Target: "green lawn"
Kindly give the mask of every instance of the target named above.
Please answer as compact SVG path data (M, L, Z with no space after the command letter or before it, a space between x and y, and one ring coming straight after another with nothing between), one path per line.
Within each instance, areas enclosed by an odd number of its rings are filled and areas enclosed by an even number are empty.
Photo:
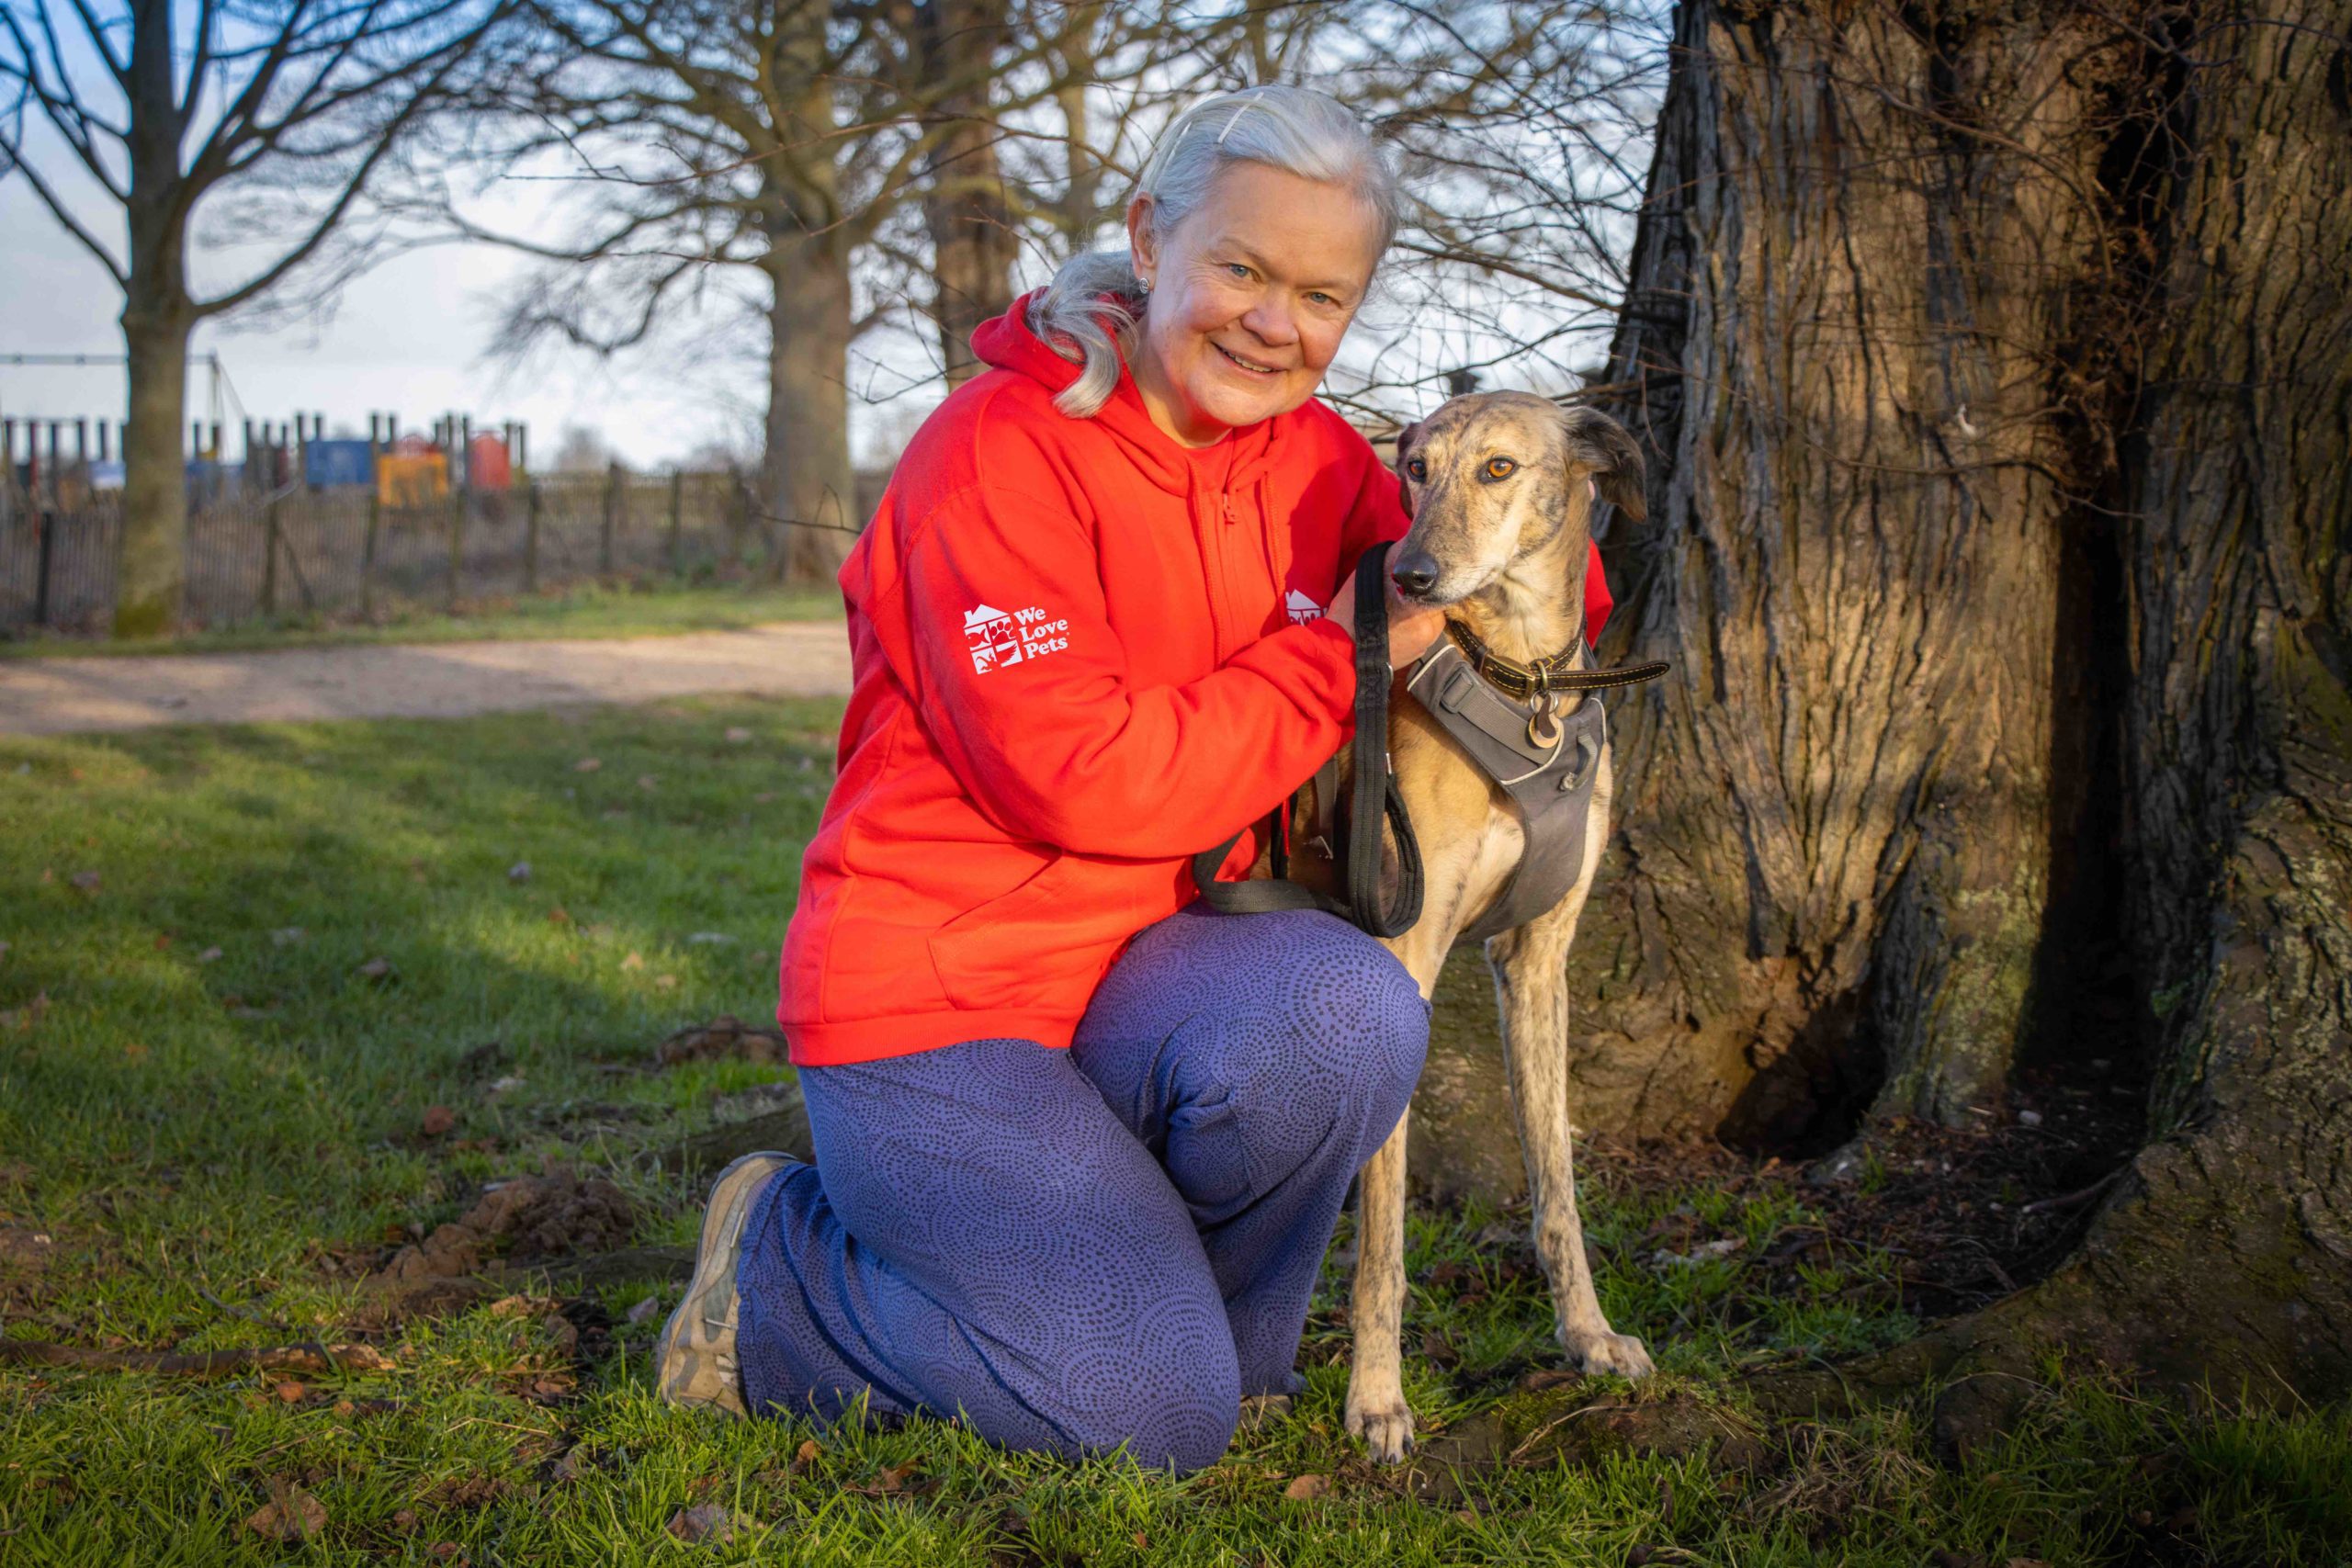
M499 598L466 606L458 614L419 609L387 612L380 620L365 624L292 616L254 621L175 637L128 642L49 637L0 639L0 659L72 656L113 656L225 651L354 644L408 643L489 638L617 637L735 628L778 621L823 619L841 614L840 592L831 587L773 587L668 586L657 582L636 588L604 589L589 585L527 597Z
M399 1241L463 1213L489 1180L565 1167L610 1178L638 1203L639 1245L690 1243L700 1197L646 1156L712 1122L715 1103L775 1075L741 1061L653 1068L652 1043L712 1014L766 1015L799 852L827 787L836 705L718 700L640 709L0 742L0 1338L179 1351L326 1341L373 1345L382 1369L195 1378L0 1365L0 1563L757 1562L1012 1564L1717 1563L2340 1563L2352 1552L2352 1422L2341 1409L2281 1417L2169 1414L2092 1371L2053 1364L2016 1434L1955 1466L1939 1458L1917 1408L1793 1423L1757 1416L1739 1379L1770 1367L1860 1350L1917 1332L1896 1296L1897 1258L1833 1242L1791 1264L1775 1243L1818 1218L1792 1180L1638 1181L1594 1160L1586 1207L1611 1315L1647 1338L1663 1370L1642 1408L1690 1411L1726 1440L1678 1458L1547 1443L1560 1418L1633 1397L1593 1383L1544 1387L1549 1311L1515 1215L1418 1214L1408 1387L1435 1439L1500 1427L1520 1461L1440 1477L1433 1495L1364 1465L1339 1429L1346 1340L1338 1267L1308 1327L1299 1411L1192 1479L993 1453L944 1423L866 1434L678 1415L648 1396L647 1352L675 1285L620 1280L560 1318L537 1292L454 1313L390 1309L364 1275ZM320 1511L309 1540L279 1543L245 1523L277 1496ZM738 1517L730 1541L685 1545L669 1522L701 1505ZM1735 1243L1691 1262L1656 1262L1661 1235Z

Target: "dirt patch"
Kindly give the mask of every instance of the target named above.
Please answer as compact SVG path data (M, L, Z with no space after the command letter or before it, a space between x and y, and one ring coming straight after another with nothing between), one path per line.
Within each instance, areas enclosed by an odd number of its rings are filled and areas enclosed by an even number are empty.
M757 1063L781 1065L788 1063L788 1043L778 1031L746 1024L732 1015L719 1015L708 1022L680 1030L660 1043L655 1051L657 1064L666 1067L687 1062L724 1059L738 1059Z
M443 1224L416 1245L401 1248L376 1275L378 1280L397 1290L412 1290L470 1276L498 1262L523 1264L611 1251L625 1246L637 1226L635 1203L617 1186L603 1179L554 1173L508 1181L485 1195L459 1220Z

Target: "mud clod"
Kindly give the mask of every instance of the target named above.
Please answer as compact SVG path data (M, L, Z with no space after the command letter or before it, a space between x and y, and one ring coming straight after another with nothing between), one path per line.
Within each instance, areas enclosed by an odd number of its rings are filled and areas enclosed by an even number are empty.
M410 1287L468 1276L500 1259L520 1263L614 1250L627 1244L636 1226L635 1206L625 1192L606 1179L555 1174L511 1180L487 1194L459 1220L439 1226L420 1244L402 1248L377 1276L394 1287Z

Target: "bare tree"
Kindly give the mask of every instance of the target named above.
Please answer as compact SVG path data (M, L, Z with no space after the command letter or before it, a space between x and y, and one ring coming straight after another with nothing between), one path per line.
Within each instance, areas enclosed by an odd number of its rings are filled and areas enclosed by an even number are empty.
M297 281L312 299L331 291L367 261L384 231L369 221L368 195L425 117L457 89L503 17L507 0L388 0L364 5L285 0L233 7L209 0L189 8L168 0L0 1L0 176L17 173L121 289L130 384L123 526L115 621L119 637L164 632L179 612L186 508L181 438L188 338L199 321L254 307ZM189 240L208 214L223 220L223 237L265 257L243 276L207 293L190 277Z

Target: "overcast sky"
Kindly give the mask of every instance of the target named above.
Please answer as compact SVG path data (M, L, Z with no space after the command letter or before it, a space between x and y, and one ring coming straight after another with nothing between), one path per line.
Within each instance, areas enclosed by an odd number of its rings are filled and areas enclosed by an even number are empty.
M220 416L232 430L241 417L281 421L300 411L364 434L371 411L397 410L404 430L425 429L444 412L472 415L478 426L527 421L534 458L549 459L567 423L595 427L631 466L658 467L733 433L759 407L758 344L742 359L711 355L614 367L585 354L547 355L517 372L484 357L494 315L492 294L523 265L513 254L481 244L416 252L389 261L351 286L331 315L256 331L207 322L196 333L196 352L217 351L234 399ZM97 263L58 226L21 179L0 178L0 355L77 353L120 357L119 294ZM0 414L122 419L125 397L122 367L40 368L0 365ZM210 377L201 366L191 372L188 418L210 419ZM895 410L856 421L861 437L901 416Z

